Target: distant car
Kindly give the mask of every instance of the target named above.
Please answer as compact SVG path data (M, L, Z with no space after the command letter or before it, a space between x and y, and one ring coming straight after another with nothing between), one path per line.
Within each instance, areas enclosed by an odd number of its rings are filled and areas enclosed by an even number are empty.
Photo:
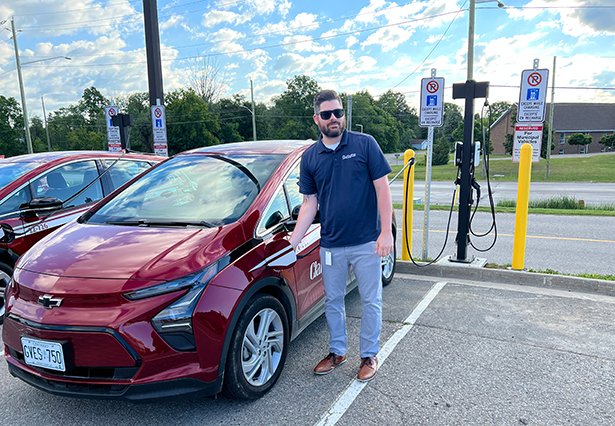
M164 158L150 155L113 153L105 151L68 151L30 154L0 159L0 225L5 236L0 242L0 324L4 313L4 289L12 274L15 261L22 255L36 242L52 231L81 215L86 209L128 181ZM107 174L103 172L112 165Z
M232 397L248 399L260 397L274 385L284 366L290 341L323 313L324 297L319 250L320 224L313 224L295 252L288 242L303 198L299 191L300 157L313 141L264 141L219 145L185 152L157 165L71 223L39 242L19 260L7 292L7 308L3 334L5 354L11 374L38 388L55 394L101 398L145 399L196 392L215 395L223 390ZM394 276L395 253L383 259L383 284L389 284ZM349 291L356 284L349 280ZM295 256L293 263L284 259Z

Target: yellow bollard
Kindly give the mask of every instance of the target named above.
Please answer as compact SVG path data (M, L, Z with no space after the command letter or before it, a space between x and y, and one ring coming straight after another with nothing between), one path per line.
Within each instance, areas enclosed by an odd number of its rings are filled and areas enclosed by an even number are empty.
M412 249L413 205L414 177L414 165L408 167L403 173L404 179L403 191L402 218L402 260L410 260L410 257ZM415 157L415 152L411 149L407 149L404 154L404 167L412 159ZM406 197L406 193L408 193L408 197ZM409 246L410 251L407 250Z
M512 269L517 270L523 270L527 235L528 212L532 159L532 148L531 144L526 143L521 146L518 177L518 191L516 207L516 214L513 249L512 265Z

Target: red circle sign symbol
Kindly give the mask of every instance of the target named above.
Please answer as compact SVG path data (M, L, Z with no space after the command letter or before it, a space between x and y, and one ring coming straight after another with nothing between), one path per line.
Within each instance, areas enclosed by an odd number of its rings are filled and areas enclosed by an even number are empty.
M527 79L529 85L534 87L539 85L540 84L542 80L542 76L541 74L537 72L534 72L530 74Z
M111 116L115 116L116 114L116 110L114 108L110 108L108 114Z
M154 111L154 116L155 114L156 118L160 118L162 114L162 112L160 108L156 108Z
M430 93L434 93L438 91L439 87L439 83L437 81L433 80L430 81L426 83L426 90Z

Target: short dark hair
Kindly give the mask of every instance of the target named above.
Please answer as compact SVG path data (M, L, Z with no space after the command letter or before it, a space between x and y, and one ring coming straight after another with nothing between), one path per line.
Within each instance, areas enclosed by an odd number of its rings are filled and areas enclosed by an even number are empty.
M320 112L320 105L324 102L328 101L337 100L342 104L342 100L336 91L332 90L321 90L314 98L314 113L317 114Z

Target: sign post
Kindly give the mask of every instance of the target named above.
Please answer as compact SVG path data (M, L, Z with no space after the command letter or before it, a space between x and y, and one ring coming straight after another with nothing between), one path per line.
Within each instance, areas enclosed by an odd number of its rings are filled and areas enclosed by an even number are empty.
M122 150L121 141L120 130L119 126L113 126L113 117L117 116L119 112L119 108L116 106L106 106L105 109L105 113L107 133L108 149L111 152L119 152Z
M431 69L431 77L421 79L421 97L419 127L428 127L428 137L426 161L425 192L422 255L423 260L428 259L428 239L429 221L430 201L431 171L433 151L433 147L434 127L441 127L443 124L444 100L443 96L444 88L444 78L440 78L436 77L436 68ZM408 200L411 204L414 200Z
M154 152L156 155L168 157L167 133L166 128L165 107L160 104L159 98L156 105L151 106L151 115L153 135L153 144Z

